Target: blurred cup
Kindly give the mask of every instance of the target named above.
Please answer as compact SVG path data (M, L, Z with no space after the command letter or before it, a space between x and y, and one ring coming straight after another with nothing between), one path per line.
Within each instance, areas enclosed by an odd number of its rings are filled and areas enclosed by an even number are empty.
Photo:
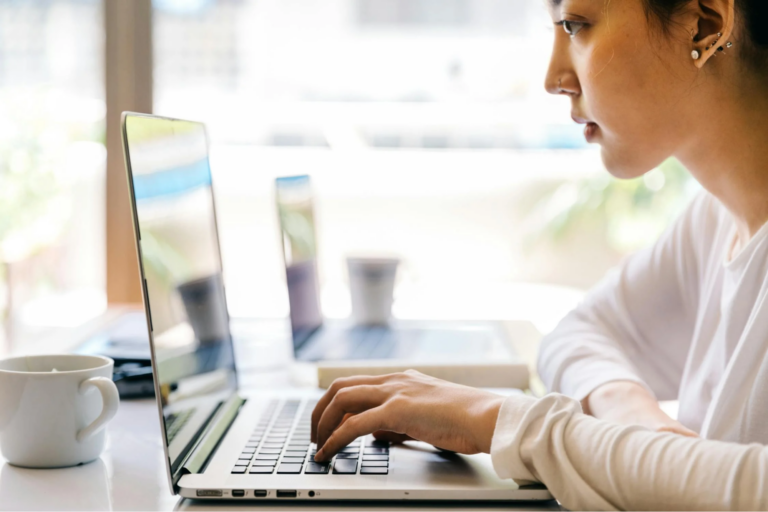
M396 258L370 257L347 257L353 321L359 325L385 325L389 323L392 313L393 295L396 275L400 260Z
M178 285L177 288L182 300L186 313L188 321L192 328L196 337L202 345L216 343L229 338L229 319L221 272Z

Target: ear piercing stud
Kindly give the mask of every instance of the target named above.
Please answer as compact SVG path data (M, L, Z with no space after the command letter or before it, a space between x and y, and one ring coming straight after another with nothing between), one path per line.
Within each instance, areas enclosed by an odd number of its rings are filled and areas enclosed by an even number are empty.
M703 51L708 51L712 48L716 48L715 56L717 56L718 52L724 52L724 46L717 46L717 42L718 43L722 37L722 33L717 33L717 39L711 44L706 47ZM694 60L698 60L701 56L698 50L692 50L691 55ZM734 44L730 41L726 41L725 48L731 48Z

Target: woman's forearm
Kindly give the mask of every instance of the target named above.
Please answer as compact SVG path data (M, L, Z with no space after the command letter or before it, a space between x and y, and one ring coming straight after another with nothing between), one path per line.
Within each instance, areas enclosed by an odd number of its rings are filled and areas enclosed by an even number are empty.
M518 396L508 398L501 408L492 445L494 467L501 477L524 481L542 481L567 509L626 509L655 510L664 509L723 510L727 509L762 510L768 508L768 487L764 484L768 470L768 449L759 445L741 445L693 438L601 421L583 414L577 402L560 395L551 395L539 400Z

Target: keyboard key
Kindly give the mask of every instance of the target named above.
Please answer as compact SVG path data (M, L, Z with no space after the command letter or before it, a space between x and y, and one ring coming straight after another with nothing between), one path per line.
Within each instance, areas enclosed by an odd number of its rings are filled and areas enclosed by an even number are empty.
M244 453L239 456L238 459L243 460L250 460L253 458L254 454L250 453Z
M388 454L389 452L389 448L368 447L364 449L364 454L371 454L369 455L378 454Z
M256 448L251 448L247 447L242 450L242 453L254 453L256 452Z
M306 457L307 453L306 451L287 450L284 454L285 456L292 457Z
M259 453L262 454L280 454L283 450L279 448L262 448Z
M235 466L246 466L246 467L250 464L250 460L238 460L235 464Z
M341 448L340 452L347 453L359 453L360 449L359 447L348 447ZM368 449L366 449L366 453L368 453Z
M364 455L363 458L364 461L388 461L389 459L389 455L377 454L379 455Z
M304 472L306 474L329 474L330 464L328 463L319 463L309 462Z
M277 464L277 460L255 460L252 465L255 466L268 466L273 467Z
M388 475L388 468L384 467L365 467L365 466L361 468L360 474L367 474L384 475Z
M277 471L278 474L297 474L301 473L302 468L302 464L280 464Z
M336 460L333 465L333 474L355 474L357 469L357 460L345 459Z
M236 466L232 469L231 473L234 474L244 474L247 470L247 466Z
M365 445L368 447L376 447L387 448L390 446L390 442L377 440L373 438L369 438L368 440L367 438Z
M252 474L272 474L274 470L274 467L270 466L255 466L250 468L249 473Z
M283 448L284 444L280 443L265 443L262 447L262 448L281 449Z
M255 443L249 442L244 446L247 448L258 448L259 443Z
M302 450L306 450L309 448L309 444L289 444L287 448L287 450L296 451Z
M336 456L337 459L356 459L360 456L359 455L358 453L338 453Z
M362 463L362 467L388 467L388 461L365 461L365 459Z
M291 457L285 456L281 459L283 463L296 463L301 464L303 463L305 458L303 457Z
M279 454L261 454L256 456L256 460L276 460L279 458Z

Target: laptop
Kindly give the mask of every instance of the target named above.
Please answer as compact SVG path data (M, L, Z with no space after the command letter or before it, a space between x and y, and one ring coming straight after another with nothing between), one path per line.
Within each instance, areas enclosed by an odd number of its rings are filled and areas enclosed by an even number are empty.
M278 177L275 181L275 199L290 307L290 319L295 358L302 361L343 361L347 360L366 361L365 368L369 370L372 360L399 360L410 363L460 362L466 364L486 361L511 362L514 355L505 331L498 322L443 321L423 320L393 320L387 325L354 325L349 321L330 321L322 317L318 279L318 237L315 225L315 209L311 179L308 175Z
M542 486L520 487L515 482L497 478L488 455L464 456L442 451L421 443L393 447L367 436L354 441L328 464L314 463L315 446L310 443L310 415L319 396L315 390L273 393L266 388L247 395L239 386L224 288L205 126L198 123L126 112L122 120L123 141L151 353L155 393L160 416L168 479L173 494L204 500L460 500L551 500L551 494Z

